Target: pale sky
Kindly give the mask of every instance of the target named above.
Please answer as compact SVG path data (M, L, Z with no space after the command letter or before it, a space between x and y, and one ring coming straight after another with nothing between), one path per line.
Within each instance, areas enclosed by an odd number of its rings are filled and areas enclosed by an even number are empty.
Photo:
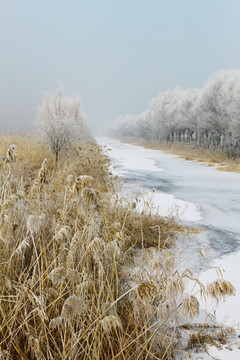
M145 110L147 103L160 92L179 86L186 88L202 87L216 71L240 67L240 0L234 0L13 0L0 0L0 130L5 129L15 131L28 129L34 122L37 110L41 103L43 94L47 91L55 89L60 80L63 84L67 95L80 94L83 109L88 115L90 128L94 131L102 128L117 117L129 113L137 114Z

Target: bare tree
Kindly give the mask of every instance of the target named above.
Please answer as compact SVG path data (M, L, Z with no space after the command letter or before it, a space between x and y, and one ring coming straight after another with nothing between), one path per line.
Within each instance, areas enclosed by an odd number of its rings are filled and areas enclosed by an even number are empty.
M38 128L46 137L55 156L55 162L57 166L60 152L68 149L81 138L90 136L87 127L87 117L82 111L80 105L80 100L77 98L69 98L64 95L62 86L60 85L55 92L49 92L44 95L42 104L38 111L36 124Z

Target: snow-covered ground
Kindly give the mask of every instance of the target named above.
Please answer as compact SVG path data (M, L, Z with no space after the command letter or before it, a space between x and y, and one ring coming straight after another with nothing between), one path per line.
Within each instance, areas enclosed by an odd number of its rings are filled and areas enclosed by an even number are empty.
M113 166L113 173L125 178L124 191L129 196L140 199L138 204L141 208L143 201L151 202L157 212L164 216L173 215L186 225L200 226L205 231L195 236L190 243L179 242L179 252L184 254L188 267L199 273L200 280L205 284L217 278L216 268L220 267L223 272L224 279L231 281L236 289L236 296L229 298L217 306L209 300L206 304L202 301L201 306L206 308L215 317L217 322L232 326L236 329L240 328L240 274L238 269L240 260L240 174L218 171L214 168L208 167L192 161L187 161L157 150L153 150L127 144L108 138L99 138L98 142L102 145L106 145L110 149L109 153ZM214 347L209 348L210 355L223 360L240 359L239 343L232 346L232 352L227 347L220 351ZM211 359L207 354L192 354L194 359ZM205 251L207 261L201 256L198 250Z

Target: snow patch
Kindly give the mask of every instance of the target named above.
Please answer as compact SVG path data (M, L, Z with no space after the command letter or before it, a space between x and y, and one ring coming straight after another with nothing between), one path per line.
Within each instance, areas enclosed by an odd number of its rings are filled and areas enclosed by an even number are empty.
M178 199L174 195L158 192L152 191L148 193L148 192L143 191L140 197L138 197L137 210L142 211L147 208L151 209L151 214L155 215L159 215L165 217L173 217L179 220L189 222L199 222L201 219L201 214L198 208L195 204Z

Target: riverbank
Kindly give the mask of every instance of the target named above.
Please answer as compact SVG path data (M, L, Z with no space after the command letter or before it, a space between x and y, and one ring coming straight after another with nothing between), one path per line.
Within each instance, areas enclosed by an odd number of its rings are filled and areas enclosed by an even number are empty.
M138 211L136 199L121 199L115 178L110 172L110 161L103 148L93 142L83 142L60 157L58 167L54 168L54 158L47 145L31 135L3 137L0 148L2 156L0 179L1 194L0 283L1 357L21 359L97 359L101 360L146 358L173 359L177 350L185 351L194 331L183 337L180 327L199 315L199 302L195 294L188 292L186 286L190 281L194 284L198 280L186 269L179 270L176 266L176 254L172 246L179 236L184 237L189 231L170 217L166 218L149 212L149 203ZM212 294L207 286L200 289L205 296L219 297L219 291L214 280L211 287L217 290ZM214 334L208 326L212 341L220 343L217 334L222 333L222 328L214 328ZM223 291L230 295L235 289L227 282L222 281Z
M221 171L227 171L240 173L240 158L230 158L225 152L218 149L207 149L202 147L198 147L197 145L189 143L160 143L155 141L149 142L139 138L129 137L125 137L123 138L119 138L120 141L131 144L141 146L145 148L157 150L161 150L167 153L176 155L179 157L189 161L197 161L211 167L215 167Z

